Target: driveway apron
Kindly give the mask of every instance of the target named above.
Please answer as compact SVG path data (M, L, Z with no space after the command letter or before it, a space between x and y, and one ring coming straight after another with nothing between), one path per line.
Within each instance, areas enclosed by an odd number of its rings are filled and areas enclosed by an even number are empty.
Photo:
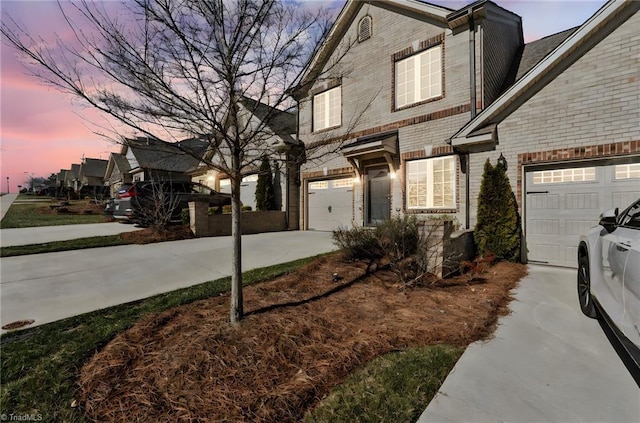
M418 422L636 422L640 420L640 390L616 354L597 322L582 315L577 300L575 270L529 265L529 275L521 281L511 305L512 314L501 319L495 336L487 342L478 342L469 346L421 417Z

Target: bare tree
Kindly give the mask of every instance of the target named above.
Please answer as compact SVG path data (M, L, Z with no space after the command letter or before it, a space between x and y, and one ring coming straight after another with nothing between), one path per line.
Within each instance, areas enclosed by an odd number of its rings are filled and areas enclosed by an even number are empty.
M72 39L57 36L57 43L46 42L9 16L3 15L2 32L6 42L17 49L28 61L30 71L41 80L105 113L132 130L145 136L174 141L187 137L197 137L209 143L209 153L204 159L209 167L228 175L231 181L232 203L232 235L233 241L231 322L238 322L243 316L241 257L241 216L240 187L242 177L256 168L262 156L272 148L273 131L269 124L282 111L292 111L296 106L288 94L299 82L299 75L327 32L332 19L324 10L313 10L290 1L266 0L132 0L118 5L83 0L79 2L58 2L59 9L66 20ZM271 108L258 122L250 118L262 102Z

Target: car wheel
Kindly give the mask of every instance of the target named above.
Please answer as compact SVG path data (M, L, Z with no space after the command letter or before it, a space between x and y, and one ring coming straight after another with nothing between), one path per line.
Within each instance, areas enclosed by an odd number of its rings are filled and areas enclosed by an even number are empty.
M590 291L590 278L589 261L587 256L581 256L578 261L578 269L577 284L578 294L581 310L586 317L597 318L597 312L595 307L593 298Z

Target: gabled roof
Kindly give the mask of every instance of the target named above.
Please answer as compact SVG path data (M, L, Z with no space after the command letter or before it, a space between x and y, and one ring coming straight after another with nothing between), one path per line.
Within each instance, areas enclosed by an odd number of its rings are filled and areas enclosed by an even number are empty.
M78 179L80 170L80 164L72 164L70 169L67 173L65 180L70 181L74 181L72 180Z
M132 139L126 139L121 154L126 154L127 149L131 151L138 163L139 168L183 173L188 172L196 168L201 158L204 154L208 146L207 142L197 138L193 138L175 143L169 143L155 138L143 137Z
M272 132L280 137L287 144L296 144L300 143L291 135L296 133L296 116L292 113L274 108L245 96L240 99L241 104L257 118L267 126Z
M303 72L302 79L295 91L294 96L298 98L304 97L309 88L317 78L350 27L361 8L370 2L359 0L348 0L335 21L323 43L318 48ZM448 27L447 16L455 10L417 0L379 0L375 2L375 6L385 8L396 12L428 19L442 23L443 27Z
M80 166L80 175L87 177L94 177L103 178L104 176L108 161L100 159L86 158L84 162Z
M131 170L130 164L125 155L117 153L111 153L109 157L108 163L105 172L104 179L110 179L112 175L113 171L117 169L120 174L127 173Z
M519 50L515 56L509 72L505 78L502 91L505 91L530 70L545 57L578 29L578 26L523 45Z
M487 127L493 127L507 117L575 62L631 16L640 10L640 1L610 0L582 25L575 30L533 66L524 73L524 64L522 70L524 74L495 101L482 111L451 138L451 144L455 146L470 145L496 141L496 131L482 131ZM547 43L551 44L566 33L560 33L548 40L541 42L540 49Z

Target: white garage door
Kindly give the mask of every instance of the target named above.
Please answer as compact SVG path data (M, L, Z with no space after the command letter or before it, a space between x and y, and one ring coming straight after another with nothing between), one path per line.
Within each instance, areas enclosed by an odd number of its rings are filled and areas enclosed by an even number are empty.
M243 206L250 206L252 210L256 210L255 192L257 187L257 183L258 175L249 175L251 176L244 177L241 183L240 196L241 201ZM229 179L220 179L220 192L225 193L231 193L231 185Z
M525 227L529 261L577 268L577 248L580 236L597 224L601 213L616 206L622 210L640 196L640 163L629 164L577 167L548 170L534 170L526 172L526 198Z
M352 178L327 180L308 182L308 199L307 203L308 211L308 229L313 230L331 231L341 226L346 226L350 227L352 223L353 187L353 182Z

